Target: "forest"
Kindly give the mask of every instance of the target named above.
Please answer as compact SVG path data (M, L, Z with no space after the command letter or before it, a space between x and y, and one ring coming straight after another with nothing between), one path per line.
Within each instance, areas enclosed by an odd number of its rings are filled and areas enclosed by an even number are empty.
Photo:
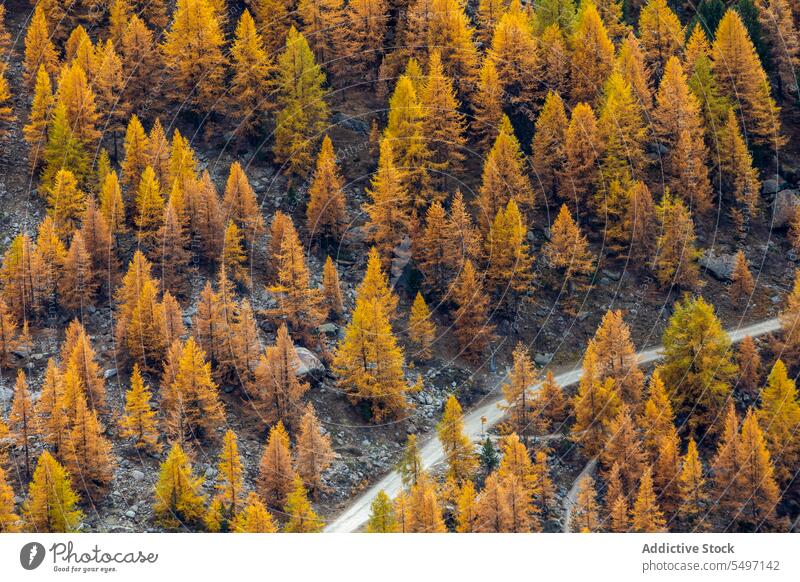
M4 0L0 13L0 532L320 532L366 491L371 509L358 529L372 533L471 532L786 532L800 529L800 168L800 3L788 0L161 0ZM497 394L502 420L466 426L466 414ZM402 490L371 494L368 487L387 474L400 475ZM441 461L430 466L421 451L431 441L441 447ZM751 337L733 331L755 322L765 326Z

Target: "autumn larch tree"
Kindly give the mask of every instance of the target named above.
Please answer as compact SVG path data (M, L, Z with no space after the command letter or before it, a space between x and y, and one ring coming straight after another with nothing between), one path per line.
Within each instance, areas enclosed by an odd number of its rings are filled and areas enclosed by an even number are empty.
M594 480L591 476L587 475L580 479L578 493L570 518L570 531L585 533L600 531L601 523L599 516L599 506L597 500L597 493L594 484Z
M36 75L35 87L28 122L23 129L24 138L29 148L28 156L31 168L36 169L43 163L43 151L46 143L47 133L47 128L52 112L54 101L51 79L44 65L40 65Z
M31 400L26 377L24 371L18 370L9 417L9 427L14 434L16 445L23 450L25 459L25 475L30 477L31 471L30 461L31 451L31 439L39 433L39 429Z
M34 86L39 68L43 66L49 75L54 76L58 70L58 56L52 40L44 10L42 5L37 4L26 33L25 40L24 69L24 81L29 88Z
M778 82L777 94L797 98L799 94L795 70L800 62L800 36L792 14L791 3L786 0L760 0L757 4L759 21L766 34L766 39L769 46L772 63L775 70L774 75Z
M466 123L464 117L460 112L460 104L457 98L452 79L445 75L439 50L433 50L430 54L427 75L420 91L420 96L422 107L422 119L426 144L431 154L430 161L432 170L438 173L440 177L438 181L440 189L444 190L448 182L447 177L458 173L466 156L464 152Z
M101 132L97 128L100 121L96 103L96 97L85 71L76 60L70 65L65 65L61 70L58 80L58 87L55 98L57 103L65 107L69 127L76 139L87 146L90 150L95 148L101 136Z
M117 147L117 137L119 132L125 129L125 121L130 113L130 104L123 99L126 80L121 59L112 40L108 39L105 43L98 43L96 59L96 68L92 75L92 86L96 96L99 122L102 126L104 134L111 134L115 152Z
M627 404L635 408L640 404L644 378L642 373L638 366L638 360L635 347L631 339L631 332L629 326L625 323L622 310L608 310L604 316L594 336L594 340L598 359L598 369L601 379L612 377L615 381L615 387L621 399Z
M535 197L529 180L525 173L525 161L509 118L504 116L501 121L498 134L493 146L486 158L483 168L480 189L476 202L479 212L478 222L484 232L488 230L498 211L506 206L511 197L526 210L533 206Z
M554 427L557 429L562 425L566 418L567 414L567 402L562 389L556 381L554 375L551 370L548 370L539 390L535 396L534 405L534 421L537 426L543 433Z
M275 315L285 321L295 333L304 333L308 330L316 328L322 321L324 315L322 307L322 292L317 288L311 288L309 272L305 254L296 231L291 223L284 233L278 260L278 284L268 287L269 291L277 296L278 306L274 311Z
M72 239L69 251L65 259L63 271L58 286L60 302L63 307L73 312L94 304L95 297L98 286L92 264L92 259L88 252L81 232L76 232Z
M447 477L454 480L460 485L470 480L477 469L478 459L474 451L474 447L468 436L464 434L462 411L461 407L454 395L451 395L445 404L443 415L437 427L437 431L448 465Z
M82 225L80 231L88 254L91 260L91 265L95 283L100 292L107 297L112 296L113 289L118 281L118 271L119 267L114 248L114 244L106 217L99 211L94 196L87 196L85 208L82 218Z
M371 240L387 266L396 251L410 235L412 227L412 218L411 209L412 203L410 191L404 186L403 172L398 167L394 149L395 140L383 138L380 144L380 152L377 170L373 176L367 193L372 201L363 208L369 216L369 221L366 226Z
M454 332L460 347L467 357L475 359L479 358L494 336L494 326L490 322L490 312L489 299L484 290L482 281L479 279L471 260L467 260L453 287L453 300L457 308L454 314Z
M161 81L160 56L153 32L137 14L125 15L120 18L119 26L122 30L121 35L111 34L112 39L119 46L124 70L127 78L123 92L124 98L131 106L132 111L144 112L144 106L148 103L154 89L152 80L157 79ZM110 18L113 17L113 6L118 6L123 3L117 0L112 7L112 12ZM156 96L161 96L159 91Z
M647 397L638 420L638 424L642 431L644 448L650 460L654 462L658 455L660 441L674 430L674 412L659 369L655 369L649 380Z
M735 495L739 495L739 505L737 509L737 518L757 531L769 526L775 518L775 509L780 498L780 492L775 477L775 468L769 452L766 440L757 420L756 414L751 407L743 421L737 454L737 462L739 469L735 484Z
M20 517L15 512L15 499L14 492L8 482L5 470L0 465L0 533L13 533L21 531L22 521Z
M344 18L344 53L347 57L349 71L343 71L347 76L358 80L375 78L377 71L377 66L382 54L384 40L388 29L389 19L389 7L386 0L351 0L345 9Z
M479 74L478 88L472 99L473 116L471 120L471 129L479 135L479 143L482 151L488 150L494 142L498 134L498 130L503 116L503 92L498 75L497 69L492 59L484 59Z
M62 371L66 372L69 367L73 366L85 391L88 403L92 410L102 410L105 405L105 384L100 367L97 360L97 356L86 331L76 320L70 324L67 337L62 348ZM74 336L70 333L74 329Z
M438 496L436 491L435 484L429 475L423 474L417 482L411 489L409 495L409 520L408 531L412 533L445 533L446 529Z
M755 284L754 280L749 268L744 252L740 249L736 254L734 260L734 267L731 275L732 281L729 291L729 295L734 305L740 306L743 299L749 299L753 292Z
M733 199L729 203L736 227L741 231L745 230L748 221L757 217L757 212L760 196L760 182L757 169L753 166L753 160L746 143L742 135L740 122L733 108L729 108L722 126L718 133L720 143L718 149L721 180L724 187L733 194ZM741 232L740 237L745 233Z
M385 492L381 489L376 496L371 505L370 517L367 526L367 533L397 533L399 528L391 500Z
M473 533L475 528L477 495L473 481L468 481L461 487L456 500L456 532L461 533Z
M702 297L694 298L688 296L677 304L662 338L664 346L664 362L659 371L666 385L671 387L673 400L677 413L690 412L689 426L693 429L711 426L721 420L723 409L731 390L730 383L737 371L736 364L732 361L731 342L713 308Z
M205 354L197 344L194 338L190 337L183 347L176 374L170 389L173 394L172 398L177 404L177 410L171 411L173 419L179 413L182 419L179 426L173 428L176 437L182 439L186 437L211 437L214 430L224 422L224 410L219 397L218 387L211 376L211 366L205 359Z
M531 162L535 178L547 199L553 196L556 192L560 192L559 180L561 171L566 161L565 150L565 139L568 123L563 101L558 93L549 92L542 108L536 121L534 136L531 148Z
M373 247L369 252L366 272L362 280L357 289L357 297L366 301L370 301L375 298L379 303L385 314L389 317L390 321L395 319L399 299L395 293L390 287L388 278L381 265L381 258L377 250Z
M152 397L150 389L144 382L138 364L134 364L130 389L126 392L125 411L120 421L120 437L134 439L134 446L140 450L145 450L155 453L161 451L161 446L158 441L160 434L156 425L156 414L151 401Z
M676 194L686 201L690 208L700 214L707 214L712 208L712 191L706 164L708 153L705 145L703 122L698 101L690 90L684 73L678 58L673 56L667 61L656 98L656 106L653 112L654 132L660 144L667 148L664 164L667 185L672 193Z
M656 208L651 192L645 183L641 181L636 181L627 189L625 198L624 213L622 219L622 231L625 235L628 246L627 256L640 265L647 265L652 262L656 249L656 241L652 235L657 226Z
M193 323L194 327L194 336L216 367L215 371L219 375L221 367L231 362L233 356L225 349L230 346L231 328L235 307L230 296L223 298L220 293L214 291L210 281L207 282L200 294ZM229 282L225 292L233 292ZM220 270L221 275L224 270L224 265Z
M755 146L778 147L784 142L780 134L779 109L771 96L769 82L740 15L736 10L728 9L717 28L712 49L712 69L723 95L727 96L742 117L746 131Z
M162 195L161 186L152 167L148 165L143 172L140 179L135 199L136 212L135 219L135 224L137 228L137 237L140 245L146 252L151 253L157 252L159 242L159 234L163 225L165 201Z
M509 520L509 509L504 493L502 484L497 472L493 472L487 478L483 489L477 500L476 505L475 532L492 532L499 533L507 531Z
M736 356L736 361L739 371L737 386L744 394L754 395L758 393L761 376L761 359L758 348L751 336L746 336L739 344Z
M28 496L23 506L23 516L28 526L34 531L56 533L69 533L75 531L83 518L83 514L77 506L80 498L73 490L71 476L53 457L46 449L39 457L32 481L29 483Z
M653 106L652 95L649 85L649 76L642 47L636 36L630 31L620 46L617 56L615 65L625 80L629 83L643 110L649 112Z
M236 27L234 44L230 48L233 72L230 89L230 114L237 123L237 132L244 136L249 136L257 132L263 123L265 113L272 109L272 101L269 96L270 82L273 66L269 53L265 50L262 36L258 32L254 21L249 11L245 9Z
M161 272L161 278L164 289L170 291L179 296L185 295L188 287L187 283L190 259L188 250L189 244L189 239L182 225L176 209L174 193L164 208L162 221L157 235L158 247L151 252L155 255L158 266ZM232 268L232 272L239 272Z
M350 397L354 404L361 403L368 408L371 419L376 423L387 417L402 417L410 405L404 394L411 389L404 377L404 355L391 328L389 319L380 301L376 298L369 299L358 295L351 320L346 329L344 338L340 343L334 356L333 367L339 378L339 385Z
M188 195L188 204L191 230L196 238L203 256L207 261L213 261L217 259L221 250L223 241L220 235L224 228L223 214L220 207L221 204L216 190L207 171L205 171L199 181L194 181Z
M16 319L10 311L4 299L0 296L0 368L6 369L11 367L12 361L12 353L21 345L19 335L18 325Z
M578 392L573 401L574 414L576 419L572 429L572 438L580 444L586 456L591 457L599 453L607 440L610 425L617 414L620 404L612 378L608 378L604 381L600 381L597 370L597 353L592 341L584 352L583 371L580 382Z
M696 262L700 252L695 247L695 238L694 224L690 211L682 201L671 194L670 190L665 190L661 201L656 209L660 233L657 238L656 253L652 266L657 280L662 287L666 288L674 286L690 289L696 288L699 283L699 270Z
M631 520L631 531L642 533L655 533L665 531L666 523L663 515L658 504L658 500L653 489L652 470L649 466L644 471L641 480L637 496L633 506Z
M71 474L80 477L80 483L89 498L93 498L109 484L113 478L116 462L113 456L111 442L102 435L103 428L98 419L97 413L89 408L83 395L79 394L77 399L71 432L66 440L67 445L64 457L65 464Z
M685 33L677 16L668 5L667 0L649 0L640 12L638 23L642 48L645 58L646 65L654 82L658 83L665 71L667 61L679 52L685 39Z
M251 247L254 243L255 239L265 231L264 220L254 191L247 176L238 161L231 164L223 199L223 205L228 219L233 220L243 233L246 246Z
M48 282L48 269L37 247L28 235L23 232L14 237L5 252L0 270L0 281L2 285L3 297L10 311L17 321L24 321L39 313L48 297L48 287L55 288L55 280L51 278Z
M514 199L511 198L505 208L498 211L485 240L485 254L488 258L488 265L485 275L499 306L513 309L518 303L522 295L529 294L532 280L531 266L532 262L527 242L527 226Z
M68 422L64 408L64 397L61 373L54 360L50 359L45 370L40 397L37 401L35 407L37 422L43 441L52 447L55 454L61 454L65 446L66 433L68 432Z
M250 492L245 502L244 507L236 516L230 525L230 531L241 533L276 533L277 529L274 520L256 493Z
M761 391L761 403L756 415L764 433L764 437L775 467L775 475L778 482L785 483L792 479L800 454L800 437L797 432L800 428L800 404L795 381L788 377L786 367L782 360L778 359L772 369L765 388Z
M218 460L218 471L217 498L221 501L223 517L226 522L230 522L239 512L243 508L244 502L243 466L238 451L238 446L236 434L232 430L228 429L223 437L222 444Z
M161 48L163 65L171 80L169 87L169 94L172 99L199 113L206 114L221 108L220 98L225 88L224 82L226 61L222 50L224 42L224 38L219 18L208 0L178 0L169 29L166 33Z
M292 485L292 489L287 495L284 513L288 516L288 520L284 527L284 532L291 533L313 533L320 532L324 524L322 520L315 513L308 499L306 489L300 476L295 476Z
M587 239L573 219L567 205L563 204L556 219L551 228L550 239L543 249L543 253L549 267L560 273L559 281L561 285L571 289L581 290L583 287L582 280L593 271L593 257L589 248Z
M282 508L293 488L293 483L298 476L292 466L292 462L288 434L280 421L270 429L269 437L260 461L258 478L256 483L257 491L260 497L269 507Z
M564 160L559 181L563 190L558 194L565 199L574 200L579 208L588 209L588 202L594 198L594 190L598 185L599 174L598 167L598 160L602 150L594 111L588 103L580 102L573 108L568 126L564 133Z
M416 349L414 353L414 359L423 360L428 360L431 356L431 348L436 338L436 326L432 319L430 309L419 291L415 297L409 316L408 325L408 331L409 339Z
M323 434L321 425L316 415L312 404L308 402L300 423L295 450L296 454L296 471L315 499L319 493L327 490L322 481L322 475L332 463L335 456L328 434Z
M141 179L143 173L150 161L148 153L149 147L149 139L138 117L134 114L130 119L125 133L124 146L125 156L121 163L122 181L129 191L134 189ZM134 210L134 200L128 195L126 203L128 210Z
M558 24L554 23L546 27L541 34L541 51L540 56L542 80L545 86L563 96L569 96L571 88L571 80L570 53L567 43L567 39L563 29ZM572 0L567 0L570 4Z
M512 0L507 11L503 14L495 28L488 56L493 61L502 87L504 104L520 107L532 106L538 92L539 82L537 72L539 68L539 49L527 16L518 0Z
M431 50L440 49L446 74L452 78L468 80L474 78L478 63L478 52L472 40L474 30L464 5L455 0L416 0L407 3L406 17L400 36L403 47L409 49L402 54L409 52L421 62L425 62Z
M634 489L642 474L645 455L643 450L639 432L633 421L629 406L623 404L614 418L608 426L608 437L601 455L601 459L607 470L612 469L615 464L620 468L619 477L624 492L629 495Z
M170 166L170 146L160 118L156 118L149 132L147 142L147 152L149 165L153 168L160 183L165 185L171 183ZM183 181L179 180L178 184L182 193L185 188Z
M205 496L202 492L203 478L195 476L189 459L179 443L174 443L167 458L161 465L158 482L155 487L155 502L153 507L158 521L162 526L171 529L188 526L201 521L204 512Z
M406 488L409 488L417 483L424 471L418 445L418 440L416 434L409 434L405 445L397 464L397 470L401 477L401 481Z
M618 179L623 185L629 180L640 179L647 162L645 147L647 139L647 128L644 122L642 107L634 94L631 86L620 73L614 71L606 82L598 122L598 133L603 144L601 166L603 176L608 184ZM602 203L595 202L595 207L602 208Z
M348 220L346 205L343 190L343 179L337 166L337 162L330 136L326 135L322 143L311 185L308 193L309 199L306 211L306 227L311 236L325 243L337 243L341 237Z
M678 482L680 494L680 504L678 510L678 514L694 532L705 528L704 507L707 501L706 481L703 475L703 468L694 439L690 439L686 454L683 458L682 470L678 478Z
M793 351L800 347L800 270L796 270L792 291L788 294L784 308L779 315L783 336L783 340L785 348Z
M513 432L525 439L538 428L535 424L537 419L533 418L533 409L535 402L534 388L538 381L538 374L526 348L522 343L518 343L513 353L513 366L509 375L509 381L502 386L505 404L501 405L510 418L509 425Z
M724 423L724 427L717 445L716 452L711 464L711 472L713 476L712 501L717 504L718 512L723 515L727 514L729 519L732 512L738 511L740 504L738 487L736 483L741 468L740 461L741 438L739 432L739 419L732 400L728 405Z
M242 244L242 238L240 231L235 222L229 221L225 230L223 248L220 262L224 266L226 273L229 273L233 281L239 282L246 287L250 287L251 279L248 270L248 258Z
M581 5L570 41L572 52L571 62L573 83L572 97L580 101L595 102L600 91L614 66L614 46L609 37L605 26L593 2L586 2Z
M431 204L425 214L425 226L414 242L414 249L417 265L423 276L423 286L431 293L444 296L455 274L452 268L454 254L462 251L454 246L455 241L449 236L447 214L442 204L438 201Z
M43 151L44 167L40 184L40 191L46 192L47 188L53 185L54 179L58 172L63 169L67 169L82 179L88 175L89 159L86 144L81 141L76 133L71 130L66 107L63 103L57 102L54 107L48 130L47 142Z
M403 169L400 173L401 187L408 191L414 208L423 208L433 200L439 199L439 196L434 194L430 180L430 172L432 161L432 151L428 148L426 123L420 91L422 87L417 87L416 78L406 73L401 76L389 101L388 123L383 135L383 140L391 144L391 149L398 166Z
M324 303L328 310L328 318L335 318L340 317L344 310L343 300L338 272L335 264L330 256L327 256L323 269L323 291Z
M48 214L53 218L57 233L63 240L67 240L72 233L77 227L79 221L85 209L85 202L86 194L78 188L78 182L76 177L69 169L61 169L55 175L53 184L47 191Z
M279 111L276 117L275 143L273 148L277 163L284 164L289 174L305 175L312 166L312 153L319 135L324 129L328 122L329 109L326 103L325 74L317 63L305 37L292 26L286 38L285 49L277 59L277 104Z

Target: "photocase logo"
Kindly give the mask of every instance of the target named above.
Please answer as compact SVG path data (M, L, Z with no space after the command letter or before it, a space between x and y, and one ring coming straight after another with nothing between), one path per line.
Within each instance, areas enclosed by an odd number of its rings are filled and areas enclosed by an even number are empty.
M20 562L23 568L27 570L33 570L40 566L44 559L46 552L44 546L37 542L30 542L23 546L20 552Z

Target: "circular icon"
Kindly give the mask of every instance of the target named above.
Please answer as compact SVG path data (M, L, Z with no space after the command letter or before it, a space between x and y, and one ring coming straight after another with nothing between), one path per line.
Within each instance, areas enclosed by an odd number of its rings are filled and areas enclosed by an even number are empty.
M37 542L30 542L23 546L20 552L20 562L23 568L27 570L33 570L40 566L45 557L45 549L43 545Z

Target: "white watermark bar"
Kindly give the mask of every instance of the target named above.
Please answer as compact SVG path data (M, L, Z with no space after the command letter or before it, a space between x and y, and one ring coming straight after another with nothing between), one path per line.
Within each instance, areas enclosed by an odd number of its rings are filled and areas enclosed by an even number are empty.
M409 582L436 580L490 581L495 580L677 580L800 580L800 535L763 534L476 534L468 535L272 534L0 534L0 581L48 580L106 580L142 582L148 580L217 580L223 582L242 580L404 581Z

